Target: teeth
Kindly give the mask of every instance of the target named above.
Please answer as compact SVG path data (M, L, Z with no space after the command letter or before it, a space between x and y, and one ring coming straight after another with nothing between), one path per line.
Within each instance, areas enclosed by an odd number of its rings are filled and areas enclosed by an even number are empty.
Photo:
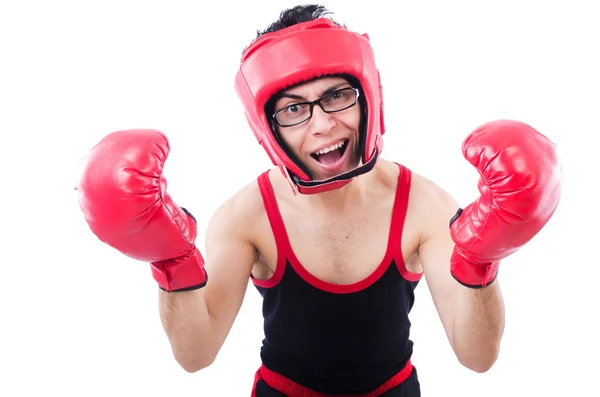
M328 147L322 149L314 153L317 155L319 155L324 154L342 147L345 143L345 139L341 141Z

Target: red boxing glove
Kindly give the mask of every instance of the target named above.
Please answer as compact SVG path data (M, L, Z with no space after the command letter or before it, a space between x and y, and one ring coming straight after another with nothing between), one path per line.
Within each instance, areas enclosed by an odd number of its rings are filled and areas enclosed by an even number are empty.
M166 180L162 174L164 165L169 153L169 144L165 134L155 130L134 129L114 132L106 136L88 153L76 188L79 192L79 203L89 227L100 240L128 256L141 261L150 262L153 276L161 288L167 291L189 290L203 287L207 280L203 257L194 244L196 237L196 222L192 215L175 204L166 192Z
M451 273L458 282L470 287L484 287L496 279L500 261L516 251L534 237L550 219L558 205L561 192L561 170L554 144L543 135L528 125L517 121L501 120L484 124L471 133L464 141L462 149L464 156L481 174L478 185L481 196L453 218L450 227L455 246L451 259Z

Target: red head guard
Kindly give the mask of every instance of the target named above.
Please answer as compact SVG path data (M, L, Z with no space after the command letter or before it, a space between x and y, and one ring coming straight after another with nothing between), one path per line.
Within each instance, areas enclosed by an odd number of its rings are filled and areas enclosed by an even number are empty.
M272 33L265 34L259 38L246 49L235 82L235 88L245 110L246 117L254 134L269 156L274 165L278 166L289 181L294 191L307 194L320 192L338 188L348 183L355 177L372 169L383 146L382 136L384 132L382 91L379 74L375 64L373 51L366 34L361 35L350 31L326 18L321 18L313 21L297 24ZM277 142L271 129L270 116L265 114L265 105L278 91L320 76L341 74L350 75L357 79L366 102L367 111L363 141L362 165L354 170L327 180L319 181L312 180L286 153Z

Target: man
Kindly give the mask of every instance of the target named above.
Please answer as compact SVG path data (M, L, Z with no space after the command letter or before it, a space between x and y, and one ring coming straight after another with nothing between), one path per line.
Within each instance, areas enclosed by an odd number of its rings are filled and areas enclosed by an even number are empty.
M125 130L109 134L90 151L79 186L81 207L93 232L103 241L130 257L151 263L152 273L159 286L161 317L175 357L185 370L193 372L211 365L224 342L240 308L250 278L264 299L265 337L261 351L262 363L251 391L253 396L420 396L416 369L412 366L409 313L414 303L413 291L424 274L452 348L461 364L479 373L488 370L497 358L504 325L504 310L498 276L499 262L534 237L555 212L560 196L560 169L552 142L528 125L514 121L493 121L477 128L464 141L463 154L480 173L480 197L463 209L438 185L400 164L382 158L383 113L382 90L368 38L354 33L325 17L326 11L322 6L301 6L283 12L278 20L245 50L235 85L252 131L277 167L262 174L224 203L213 215L206 234L206 261L195 245L196 223L191 213L177 205L167 193L162 169L171 149L164 134L153 130Z

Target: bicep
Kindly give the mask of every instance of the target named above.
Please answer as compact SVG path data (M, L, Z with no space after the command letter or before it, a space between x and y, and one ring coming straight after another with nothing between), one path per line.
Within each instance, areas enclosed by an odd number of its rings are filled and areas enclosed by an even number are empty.
M450 258L454 245L452 241L449 237L437 236L429 239L422 243L419 248L419 255L423 269L425 278L435 306L448 337L452 340L452 333L455 303L456 299L457 284L450 272Z
M419 246L418 251L427 284L433 301L449 340L452 341L452 333L456 300L459 285L452 276L450 270L450 260L455 244L451 237L449 225L450 220L456 213L459 207L455 200L447 192L442 191L436 193L436 200L432 200L424 222L426 229L424 233L423 241Z
M247 230L236 211L228 211L226 206L218 210L210 221L206 236L206 251L205 266L208 276L208 280L204 293L204 297L209 313L221 339L226 337L240 309L248 286L250 274L256 258L256 251L252 243L247 237Z

